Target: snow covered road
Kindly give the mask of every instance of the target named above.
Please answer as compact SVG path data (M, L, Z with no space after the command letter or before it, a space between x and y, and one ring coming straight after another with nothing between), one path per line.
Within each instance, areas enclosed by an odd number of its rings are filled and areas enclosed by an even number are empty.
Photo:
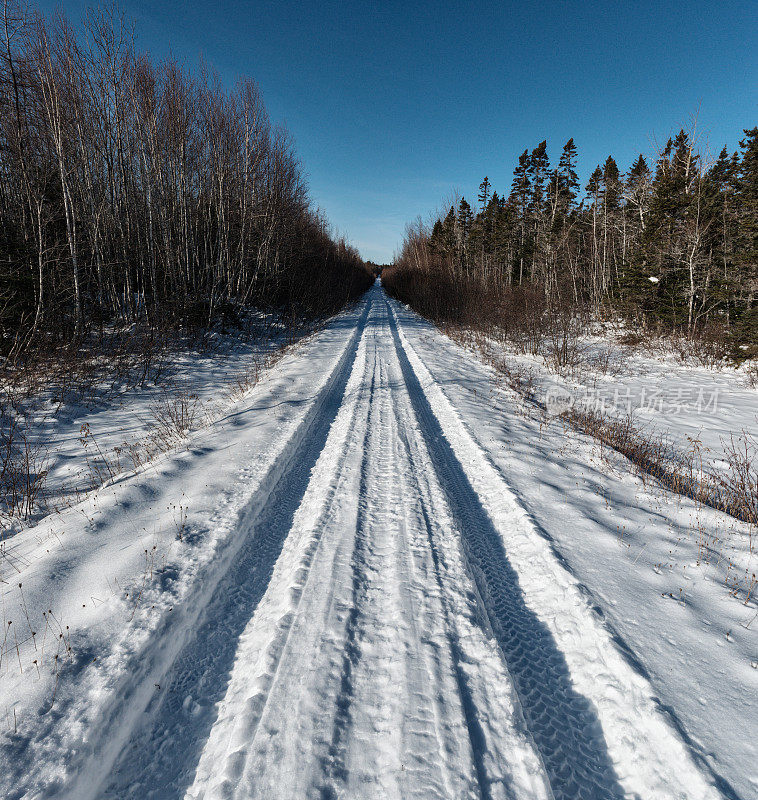
M121 637L132 642L98 665L77 668L62 691L54 720L32 723L4 757L20 759L1 784L7 797L136 798L352 798L356 800L428 798L636 798L654 800L741 797L711 766L674 715L667 713L642 658L634 657L526 509L489 452L479 443L444 390L445 379L426 366L417 347L425 330L419 319L387 298L378 283L358 306L278 370L303 394L275 416L276 382L242 412L237 426L212 433L185 473L165 481L164 499L204 473L206 502L189 517L188 529L225 530L206 561L185 542L169 564L181 585L162 606L160 587L153 589L153 623L133 613ZM105 620L78 623L84 642L89 627L111 629L120 605ZM268 452L245 469L246 453L268 441ZM247 445L238 451L220 444L234 434ZM214 511L212 498L225 486L229 493Z

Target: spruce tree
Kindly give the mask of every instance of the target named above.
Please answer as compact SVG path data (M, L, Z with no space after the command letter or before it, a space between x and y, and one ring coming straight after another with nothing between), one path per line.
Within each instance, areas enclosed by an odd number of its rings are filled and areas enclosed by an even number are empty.
M530 206L532 211L539 215L544 209L547 177L549 173L549 160L546 141L543 140L532 152L530 157L528 170L531 181L531 191Z
M456 217L455 208L451 206L441 226L441 246L442 252L446 255L451 255L456 250Z
M561 208L566 214L571 211L579 190L579 182L576 170L577 149L572 137L565 144L559 161L558 172L560 179L560 184L559 195Z
M603 231L602 248L603 294L612 291L613 284L618 285L619 277L616 241L620 214L621 178L618 167L612 156L608 156L603 168L602 181L602 227ZM613 270L613 279L610 271Z
M528 227L528 217L531 192L530 157L527 149L519 157L518 164L514 170L510 198L512 204L516 211L519 230L519 240L515 260L514 268L517 274L517 281L520 286L523 282L524 276L524 265L528 258L530 249L527 233Z
M712 210L714 221L711 244L714 264L717 268L716 276L724 304L724 311L728 320L732 315L732 307L735 301L738 284L734 261L734 249L735 239L738 233L736 210L736 162L729 154L725 145L707 175L709 194L712 198Z
M590 290L592 302L595 307L599 306L602 298L602 279L599 253L600 253L598 234L598 218L603 177L601 168L598 164L590 177L585 189L591 204L591 226L592 236L590 282Z
M635 212L635 220L638 224L640 234L645 228L645 218L648 212L651 180L651 171L645 159L641 153L632 166L628 174L625 189L625 198Z
M473 214L469 203L462 197L459 205L457 219L457 236L458 260L462 270L468 277L469 273L469 241L473 219Z
M623 189L625 222L628 233L628 255L625 259L620 280L620 295L622 307L630 314L634 314L642 307L650 304L648 298L655 293L655 283L650 281L651 273L647 266L642 248L642 239L649 213L652 177L651 171L644 156L640 154L629 170Z
M511 188L511 197L522 218L525 218L527 214L531 190L531 184L529 168L529 153L526 149L519 157L518 164L514 170Z
M758 127L744 130L745 138L740 141L741 156L736 176L736 197L738 208L738 219L739 233L737 244L736 260L739 268L739 280L742 290L737 329L734 334L740 346L749 348L738 352L743 356L758 356Z
M755 286L758 275L758 127L745 131L745 138L740 141L741 156L736 181L737 199L739 211L740 240L739 245L739 259L746 280L754 286L750 293L752 303L758 290Z
M442 221L438 218L434 224L429 238L428 245L432 252L437 253L444 253L443 246L443 226Z
M532 186L530 205L533 221L533 236L530 280L534 281L546 277L546 247L545 236L548 223L547 213L547 185L550 167L546 141L544 140L532 151L529 162L529 169Z
M621 176L617 165L612 156L608 156L603 168L602 183L603 181L603 189L604 209L608 212L618 209L621 193Z
M484 211L487 205L490 193L491 186L487 176L485 176L479 187L478 201L479 201L482 213Z

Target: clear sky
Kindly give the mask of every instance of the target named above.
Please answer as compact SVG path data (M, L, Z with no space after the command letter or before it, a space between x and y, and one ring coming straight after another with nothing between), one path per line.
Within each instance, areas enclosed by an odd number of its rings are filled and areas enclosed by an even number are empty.
M134 23L139 47L159 59L171 54L191 67L203 56L230 86L242 74L257 80L272 119L289 127L308 175L312 198L366 259L390 261L407 221L434 209L455 188L472 200L485 173L499 192L508 191L518 154L547 138L552 162L572 135L579 149L580 178L584 184L592 168L611 153L624 171L639 151L648 154L699 110L699 127L713 151L736 148L743 129L758 126L758 6L754 0L721 3L716 0L633 2L626 0L488 2L339 2L320 0L209 3L198 0L120 0L119 6ZM63 8L75 23L91 2L64 0ZM41 1L42 11L50 11L57 3Z

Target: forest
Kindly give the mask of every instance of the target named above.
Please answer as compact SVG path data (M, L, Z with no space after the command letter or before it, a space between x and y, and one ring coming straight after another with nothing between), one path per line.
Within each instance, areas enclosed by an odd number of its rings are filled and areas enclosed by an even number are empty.
M504 329L570 312L602 319L621 318L635 329L650 334L675 334L692 340L717 342L724 354L738 360L758 354L758 128L746 129L738 151L730 154L726 147L712 160L700 154L695 130L680 130L651 159L640 155L624 173L612 156L596 167L583 187L577 172L577 146L572 138L564 145L556 166L551 166L546 140L519 155L510 189L499 194L485 176L473 205L463 197L427 225L420 221L407 226L405 238L394 265L383 274L383 282L390 292L431 318L475 325L495 324Z
M192 70L174 61L157 63L136 48L132 31L114 8L90 10L81 26L75 27L60 13L47 20L32 8L3 0L0 34L0 349L5 365L23 361L116 332L198 329L253 305L300 317L333 313L362 292L371 280L356 249L331 235L328 222L310 201L304 172L287 131L270 120L257 84L246 79L230 90L206 67Z

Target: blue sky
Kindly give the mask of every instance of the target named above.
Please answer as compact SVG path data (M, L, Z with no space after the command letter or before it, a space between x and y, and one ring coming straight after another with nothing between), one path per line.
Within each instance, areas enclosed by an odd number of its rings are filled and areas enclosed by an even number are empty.
M400 242L405 223L419 215L425 218L455 188L472 200L485 173L498 191L508 190L518 154L546 138L554 162L566 140L573 136L579 150L580 177L584 183L592 168L612 153L624 171L639 151L647 154L699 111L698 127L712 150L735 149L744 129L758 124L758 14L751 0L739 2L624 2L506 2L336 2L320 0L215 3L123 0L118 5L134 23L139 47L162 59L170 54L192 67L203 57L230 87L240 75L256 79L273 120L287 124L309 177L312 198L366 258L386 263ZM73 21L79 21L87 2L67 0L61 5ZM42 11L50 11L58 3L43 1Z

